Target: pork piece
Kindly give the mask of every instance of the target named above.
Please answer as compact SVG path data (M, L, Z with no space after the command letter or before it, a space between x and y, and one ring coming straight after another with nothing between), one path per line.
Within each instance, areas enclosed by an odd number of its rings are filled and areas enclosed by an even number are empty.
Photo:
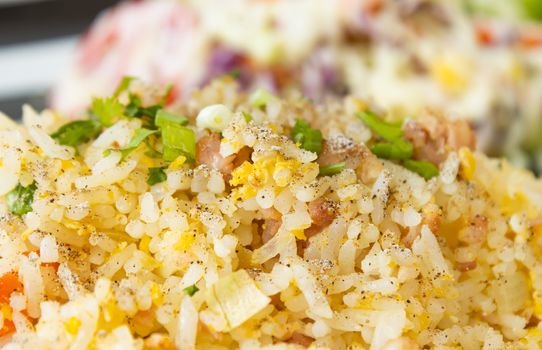
M211 168L215 169L221 172L226 180L230 179L233 170L245 161L249 160L252 150L248 147L244 147L237 153L224 158L220 153L221 134L217 133L212 133L202 137L196 142L196 164L205 164Z
M261 236L263 244L267 242L277 233L279 229L282 224L281 215L277 210L273 208L265 209L261 210L264 220L262 228L262 232Z
M364 183L371 183L376 179L382 168L382 162L363 144L357 144L347 137L341 136L337 136L323 141L323 149L317 161L321 167L323 167L339 163L344 162L346 168L356 169L360 177Z
M288 343L300 345L305 347L309 347L312 343L314 340L313 338L309 337L297 332L294 332L291 337L287 341Z
M484 216L480 215L476 215L470 219L467 226L458 233L458 240L468 245L479 244L485 241L488 233L488 219Z
M336 207L333 201L327 200L323 198L319 198L308 203L308 211L310 216L312 220L312 225L304 231L305 236L309 238L319 233L328 226L332 223L336 216Z
M457 264L457 269L462 272L466 272L475 269L477 266L477 262L475 261L471 261L467 262L461 262Z
M361 162L365 151L369 152L363 145L354 143L351 139L341 136L331 138L324 141L322 151L317 161L321 167L327 166L343 162L345 162L347 168L357 168Z
M474 133L466 121L462 120L449 120L437 115L429 114L415 121L408 121L404 127L404 137L414 145L414 158L420 160L425 160L437 165L443 162L451 151L456 151L463 147L467 147L474 151L476 141Z

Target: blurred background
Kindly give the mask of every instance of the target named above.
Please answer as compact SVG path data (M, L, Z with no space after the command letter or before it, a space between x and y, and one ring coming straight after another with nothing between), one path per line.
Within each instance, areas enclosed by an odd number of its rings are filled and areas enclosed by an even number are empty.
M52 107L73 118L81 117L92 96L110 94L123 76L132 75L159 86L172 84L176 98L185 98L194 89L205 85L214 78L226 75L234 76L242 89L263 87L277 94L288 94L299 91L307 98L317 101L353 93L393 120L419 117L429 108L440 111L452 119L467 119L477 132L478 148L493 156L506 156L514 162L540 172L542 168L542 0L181 0L145 0L120 2L104 0L0 0L0 111L19 119L22 103L30 103L37 109Z
M56 80L60 79L72 56L76 46L78 36L89 26L99 12L116 2L112 0L97 0L85 1L63 0L0 0L0 110L13 117L18 117L21 112L21 104L29 102L37 108L43 108L45 104L45 97L48 90Z

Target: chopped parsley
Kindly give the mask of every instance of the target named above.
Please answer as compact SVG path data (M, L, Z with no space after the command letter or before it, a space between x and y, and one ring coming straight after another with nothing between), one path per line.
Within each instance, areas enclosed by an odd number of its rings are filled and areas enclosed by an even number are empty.
M164 127L167 123L171 123L178 124L182 126L184 126L188 124L188 119L182 116L178 116L162 109L160 109L156 114L155 118L155 122L154 122L157 127Z
M94 138L101 132L102 124L96 120L91 119L87 120L83 120L75 121L65 124L50 136L60 144L76 148L79 145L85 143Z
M92 112L104 126L110 126L114 124L118 118L119 118L123 115L124 109L123 105L118 101L116 97L109 97L105 98L93 98L91 110Z
M392 142L402 137L403 133L402 129L400 124L395 124L386 122L381 119L372 112L370 111L363 111L356 114L358 118L362 120L366 126L367 126L374 132L381 137L387 141Z
M437 166L432 163L425 161L412 160L414 146L403 138L403 134L402 125L395 123L389 123L384 121L370 111L365 111L356 113L358 118L362 120L374 133L387 142L379 142L371 146L370 149L376 156L380 158L400 161L403 166L409 170L418 174L427 180L439 174Z
M157 130L150 130L145 128L141 128L141 129L136 130L128 145L127 144L127 148L135 148L139 146L147 137L158 132Z
M301 119L297 119L295 124L290 133L291 138L303 148L309 151L319 154L322 152L323 144L323 139L321 130L311 128L308 122Z
M163 150L163 159L167 161L172 161L181 155L186 156L188 161L195 161L196 145L196 136L193 130L175 123L168 123L161 127Z
M394 141L389 143L377 143L370 148L372 152L380 158L398 160L402 160L411 159L413 152L413 145L409 142L402 139L398 139Z
M437 166L430 162L421 160L422 161L412 160L405 160L403 164L409 170L418 174L427 180L433 177L438 175L439 173Z
M37 188L36 184L34 183L26 187L23 186L19 183L14 189L7 194L6 198L6 202L8 210L14 215L21 216L27 213L32 211L32 205L34 198L34 194Z
M125 76L121 81L117 87L113 95L114 97L118 97L120 94L128 89L132 81L137 79L131 76Z
M342 162L340 163L332 164L327 166L321 167L319 171L319 175L322 176L329 176L334 175L339 173L345 169L345 164L346 163Z
M151 186L158 183L165 181L167 179L167 175L164 171L165 167L152 167L154 168L149 168L148 171L147 183Z
M183 292L189 296L193 296L195 293L199 291L199 289L195 284L190 286L189 286L183 289Z

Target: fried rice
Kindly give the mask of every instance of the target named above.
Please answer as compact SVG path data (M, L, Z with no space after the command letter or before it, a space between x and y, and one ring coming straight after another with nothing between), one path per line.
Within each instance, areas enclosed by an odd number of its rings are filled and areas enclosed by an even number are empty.
M167 101L167 93L128 78L111 97L93 100L86 120L71 122L52 110L37 112L25 105L22 126L3 116L0 123L0 277L0 333L6 349L385 349L539 349L542 344L542 183L529 172L472 150L472 131L431 111L401 124L386 122L386 113L352 96L316 104L299 96L282 100L263 90L242 94L233 80L225 78L194 92L186 102Z

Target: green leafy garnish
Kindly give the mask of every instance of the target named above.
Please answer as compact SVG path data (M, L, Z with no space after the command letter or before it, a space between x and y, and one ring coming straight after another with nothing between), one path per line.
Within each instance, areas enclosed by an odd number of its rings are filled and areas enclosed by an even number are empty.
M174 87L174 85L170 83L165 87L164 92L160 100L160 103L163 107L167 103L171 92L173 91Z
M297 119L295 124L290 133L291 138L297 143L299 143L303 149L319 154L322 152L323 142L322 134L320 130L311 128L308 122L301 119Z
M124 109L123 105L118 101L116 97L108 97L106 98L93 98L92 105L91 109L93 113L99 120L104 126L110 126L115 123L115 119L123 115Z
M195 134L192 129L173 123L168 123L161 128L162 134L162 142L164 147L163 152L163 159L167 161L174 161L178 156L182 155L186 156L188 161L192 161L195 160L195 154L196 146Z
M143 142L145 143L147 147L147 151L145 151L145 155L151 158L160 159L162 159L162 154L156 150L152 147L147 139Z
M153 167L148 169L148 174L147 183L151 186L158 183L165 181L167 179L167 175L164 171L165 167Z
M265 107L269 102L278 100L278 98L274 95L268 91L260 88L255 91L250 95L249 100L249 101L254 107L261 108Z
M320 166L319 175L322 176L329 176L334 175L339 173L345 169L345 164L346 163L342 162L340 163L332 164L327 166L321 167Z
M402 139L398 139L389 143L377 143L370 148L371 151L380 158L387 159L398 160L402 160L411 159L413 152L413 145L409 142Z
M183 292L189 296L193 296L195 293L199 291L199 289L195 284L190 286L189 286L183 289Z
M113 95L114 97L118 97L120 94L128 89L132 81L137 79L131 76L125 76L121 81L117 87Z
M21 216L27 213L32 211L32 205L34 197L34 194L37 188L36 184L34 183L26 187L23 186L19 183L14 189L7 194L6 198L6 202L8 210L14 215Z
M228 73L226 74L228 75L235 79L238 79L241 75L241 70L238 68L234 68Z
M143 142L147 144L149 148L153 148L145 141L149 136L158 132L158 130L151 130L143 128L136 130L133 136L128 144L125 148L121 149L108 149L103 152L104 158L110 155L112 151L117 151L121 152L121 159L124 159L133 151Z
M136 117L140 118L146 116L150 117L154 120L156 113L163 107L159 104L146 107L141 106L141 100L139 96L130 93L130 101L128 105L124 108L124 114L129 117Z
M253 119L252 115L243 111L242 114L244 118L247 123L253 120Z
M188 119L182 116L178 116L162 109L161 109L156 113L155 120L155 125L158 127L164 127L166 124L171 123L178 124L183 126L188 124Z
M158 130L151 130L143 128L139 129L137 129L134 134L126 148L135 148L139 146L147 137L158 132Z
M542 21L542 2L539 0L523 0L523 5L526 15L530 18L537 20Z
M369 111L365 111L356 113L357 117L363 121L370 129L384 139L388 141L392 142L402 137L403 133L401 126L402 125L389 123L384 121L377 116L373 113Z
M432 163L427 161L405 160L403 164L409 170L418 174L427 180L439 174L438 168Z
M81 144L85 143L94 138L100 133L102 126L100 122L91 119L89 120L83 120L71 122L64 125L51 135L52 138L56 140L59 144L74 147L74 148Z

